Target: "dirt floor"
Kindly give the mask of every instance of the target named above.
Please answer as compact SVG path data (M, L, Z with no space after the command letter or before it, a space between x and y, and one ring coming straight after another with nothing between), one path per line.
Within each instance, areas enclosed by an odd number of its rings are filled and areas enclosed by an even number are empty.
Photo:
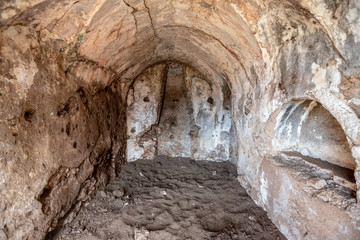
M236 179L236 168L230 163L219 163L177 158L170 159L165 157L160 157L154 160L141 160L131 163L127 163L123 166L120 176L108 185L104 191L100 191L87 207L81 211L72 223L64 227L53 239L80 240L116 239L155 240L179 240L192 239L196 240L209 239L225 240L230 239L264 239L268 240L285 239L269 219L264 211L255 205Z

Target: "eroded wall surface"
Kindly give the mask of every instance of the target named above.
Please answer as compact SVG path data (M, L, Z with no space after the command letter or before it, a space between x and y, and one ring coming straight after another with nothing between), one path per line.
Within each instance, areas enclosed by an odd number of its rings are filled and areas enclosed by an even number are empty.
M163 64L157 65L148 69L135 80L133 86L129 91L128 99L127 120L128 138L127 143L128 161L133 161L139 159L151 159L158 155L162 155L174 157L187 157L199 160L226 161L230 159L230 130L232 122L229 108L224 105L223 94L222 90L213 85L199 73L191 68L181 63L167 62L167 65ZM164 70L166 74L164 79Z
M135 79L133 86L129 90L127 98L127 161L131 162L140 159L153 159L157 152L157 141L156 128L159 124L160 114L162 107L164 89L166 74L166 64L160 64L147 70Z
M168 70L163 99L163 104L160 117L160 120L157 131L158 139L158 154L173 157L191 157L190 148L191 150L191 120L190 116L191 112L191 108L192 98L190 98L188 103L188 93L187 93L184 79L183 66L175 63L171 63Z
M79 97L76 93L81 85L95 96L97 92L109 85L112 78L118 78L120 99L116 102L124 103L134 80L147 68L163 61L179 61L195 69L210 81L213 90L228 85L229 90L215 91L214 101L223 99L224 111L230 110L233 121L230 136L237 136L237 142L232 142L232 159L236 158L239 180L254 200L267 211L272 220L288 239L357 239L360 234L359 202L360 190L360 67L360 4L358 0L340 1L317 0L221 1L200 0L188 1L128 0L124 1L106 0L77 1L73 0L55 1L40 0L36 1L4 1L0 2L1 43L1 103L5 110L1 112L2 151L1 190L7 195L1 203L3 213L0 220L1 237L15 239L22 236L37 239L45 230L33 230L41 223L46 227L54 215L41 213L41 201L32 200L41 194L52 176L64 161L67 168L74 158L74 166L84 159L87 151L78 153L71 144L81 147L86 140L77 136L67 137L65 122L72 118L70 125L74 127L84 114L75 115L57 116L60 103L71 106L76 105L69 97ZM288 104L303 100L314 101L325 109L315 114L309 114L305 125L316 126L315 115L322 121L330 114L338 123L344 134L352 156L348 158L354 171L355 181L341 181L333 171L310 163L300 155L285 155L276 143L277 117L287 109ZM45 96L64 96L55 101L45 97L41 104L55 108L53 118L64 126L64 132L40 138L39 130L54 131L50 126L48 114L37 114L39 101L32 100L33 106L25 100L32 94L39 100L45 91ZM323 127L324 132L312 132L311 138L314 146L328 146L332 142L337 145L318 157L336 156L340 147L336 142L345 143L332 138ZM44 140L61 138L67 151L62 151L58 158L52 158L52 150ZM28 171L21 167L27 162L36 169L33 179L28 181ZM66 54L67 64L57 64L62 54ZM98 116L93 109L86 122ZM33 129L30 123L32 119L41 119ZM61 208L69 208L72 202L66 200ZM204 103L203 108L211 115L211 108ZM34 212L36 217L25 217L26 212ZM71 73L73 80L64 77L64 72ZM21 131L11 131L13 122ZM126 136L124 128L117 141ZM222 98L220 92L225 93L232 99ZM101 116L97 122L102 126L104 122ZM31 137L22 138L23 134L31 133ZM35 90L30 87L40 82ZM99 156L101 151L95 151L94 156ZM83 124L78 124L78 129L82 129ZM107 109L97 105L96 109ZM116 123L121 125L121 117ZM12 219L20 219L17 224ZM289 127L300 120L296 119Z
M0 199L0 239L42 239L46 233L72 219L76 213L96 192L99 187L104 186L115 173L115 169L124 161L125 118L125 106L122 102L116 76L88 63L68 59L67 54L60 53L58 44L51 39L45 40L39 37L36 33L22 26L13 26L1 31L0 92ZM108 82L108 87L85 82L81 77L85 77L88 82L91 77L100 78ZM79 72L80 77L76 77L76 70L85 68L89 70Z

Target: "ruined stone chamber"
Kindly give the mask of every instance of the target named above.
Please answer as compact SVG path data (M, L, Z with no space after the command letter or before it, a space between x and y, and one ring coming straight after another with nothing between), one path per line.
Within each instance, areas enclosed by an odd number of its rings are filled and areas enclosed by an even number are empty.
M239 1L123 0L58 1L48 0L15 1L5 0L0 3L0 239L43 239L48 232L71 221L79 210L120 171L123 163L162 155L214 161L231 161L237 170L239 181L254 201L266 211L270 219L288 239L358 239L360 234L360 3L356 0L343 1L307 0L262 1L258 0Z

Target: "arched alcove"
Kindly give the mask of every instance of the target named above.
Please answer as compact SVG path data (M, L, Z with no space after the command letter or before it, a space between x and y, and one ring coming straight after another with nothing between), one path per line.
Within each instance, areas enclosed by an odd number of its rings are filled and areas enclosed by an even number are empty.
M152 159L158 155L173 157L188 157L198 160L226 161L234 157L235 151L233 131L231 131L232 123L229 88L225 82L222 83L215 79L208 79L193 68L182 63L168 61L148 68L135 80L127 95L127 139L127 161L131 162L140 159Z
M312 100L296 100L286 104L277 117L277 122L275 128L275 137L273 140L273 145L277 151L294 156L300 156L305 160L322 168L331 170L337 176L345 179L351 182L355 182L354 175L356 164L355 160L352 155L350 147L345 134L339 123L329 111L322 106L319 102Z

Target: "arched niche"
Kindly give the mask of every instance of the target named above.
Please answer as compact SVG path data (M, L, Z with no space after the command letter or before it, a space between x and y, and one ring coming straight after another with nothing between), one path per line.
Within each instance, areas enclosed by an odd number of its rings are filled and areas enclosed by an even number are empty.
M339 123L331 113L318 102L314 100L295 100L285 105L277 117L276 122L273 145L278 152L299 156L309 162L322 168L329 169L342 178L350 182L355 182L354 175L354 171L356 167L356 162L352 155L350 147L345 134Z
M231 102L231 91L227 84L222 78L214 79L209 79L195 69L181 62L167 61L148 68L136 78L127 95L127 161L131 162L140 159L150 159L160 155L172 157L188 157L196 160L227 161L235 158L236 147L231 139L234 138L234 129L232 129Z

